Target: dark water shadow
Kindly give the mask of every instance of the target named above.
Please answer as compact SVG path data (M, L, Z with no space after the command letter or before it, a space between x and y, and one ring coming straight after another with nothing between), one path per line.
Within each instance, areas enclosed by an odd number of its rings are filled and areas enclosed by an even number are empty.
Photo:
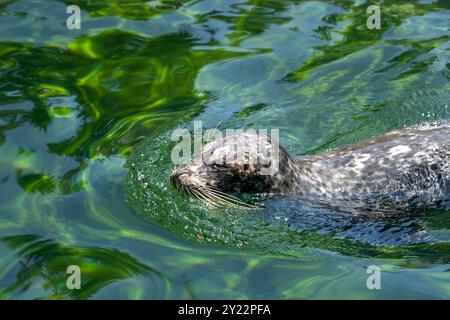
M350 212L339 211L310 204L295 198L290 197L278 198L267 202L265 208L261 213L259 218L268 223L274 223L283 224L289 229L297 232L314 231L324 235L331 235L338 238L348 238L378 246L403 246L424 243L432 243L439 240L427 228L426 219L433 213L425 213L410 215L392 216L375 216L367 214L357 214ZM441 212L435 214L446 215ZM434 226L440 229L443 226Z

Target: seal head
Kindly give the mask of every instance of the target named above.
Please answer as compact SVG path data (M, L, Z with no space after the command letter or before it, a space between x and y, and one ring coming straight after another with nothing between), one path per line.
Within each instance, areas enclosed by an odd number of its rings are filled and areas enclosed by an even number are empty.
M205 145L199 154L194 158L192 162L173 171L171 175L171 182L178 188L187 192L194 190L212 188L229 193L262 193L291 191L296 189L298 177L298 169L286 151L273 139L267 135L254 132L243 132L215 140Z

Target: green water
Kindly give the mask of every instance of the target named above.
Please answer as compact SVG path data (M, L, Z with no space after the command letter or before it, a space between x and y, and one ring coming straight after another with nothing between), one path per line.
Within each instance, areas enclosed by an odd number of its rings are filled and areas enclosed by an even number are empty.
M358 228L328 229L313 222L317 211L303 211L303 221L292 221L292 207L299 207L282 199L266 199L267 208L261 213L211 209L178 193L169 185L171 133L176 127L192 127L192 120L201 120L205 128L279 128L281 141L293 155L311 154L353 142L406 125L450 119L450 4L447 0L419 1L385 0L381 5L382 29L368 31L366 7L373 1L293 1L257 0L154 1L116 0L112 1L0 0L0 298L7 299L100 299L283 298L362 299L450 298L450 212L429 212L412 220L421 227L413 230L433 238L423 242L377 241L386 236L394 241L399 222L386 232L386 221L373 221ZM70 30L65 26L67 5L78 4L82 11L80 30ZM83 277L80 291L66 288L68 265L79 265ZM366 267L377 264L381 269L382 290L368 290ZM408 221L399 226L411 231Z

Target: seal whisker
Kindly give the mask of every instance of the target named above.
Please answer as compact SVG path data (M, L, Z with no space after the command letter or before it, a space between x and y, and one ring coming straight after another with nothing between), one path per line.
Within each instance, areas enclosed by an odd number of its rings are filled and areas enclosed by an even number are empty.
M193 188L192 193L195 197L196 198L199 200L201 200L198 195L197 193Z
M218 206L215 202L206 196L200 189L196 189L197 195L198 195L200 200L202 200L207 201L205 202L213 207L217 208Z
M192 195L191 188L187 187L183 187L183 189L188 195Z
M214 202L217 207L217 203L221 204L225 206L229 206L235 208L246 208L238 205L218 196L213 194L206 194L204 193L206 197L207 197L211 200L209 201L216 201Z
M260 209L260 207L250 204L244 202L237 198L230 196L226 194L224 195L218 194L210 190L206 191L216 199L220 199L221 201L233 206L241 208L241 209L254 210Z
M260 209L260 207L259 206L247 203L234 196L221 192L216 191L218 190L211 191L211 190L209 191L219 196L221 196L229 200L239 204L242 206L244 206L250 209L250 208L255 209Z
M249 204L232 195L223 192L215 189L209 188L204 188L207 192L227 201L230 203L234 203L240 207L244 207L247 209L257 209L260 208L254 205L250 204Z
M219 207L218 204L219 203L226 206L229 206L242 208L243 207L239 205L229 201L225 198L223 197L219 197L216 195L212 194L207 190L204 188L198 188L200 189L196 189L197 193L206 201L207 201L215 207Z

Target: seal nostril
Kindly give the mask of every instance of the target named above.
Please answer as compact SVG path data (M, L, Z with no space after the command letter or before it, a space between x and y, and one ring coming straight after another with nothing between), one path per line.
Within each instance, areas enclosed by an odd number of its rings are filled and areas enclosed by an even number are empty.
M179 173L175 171L171 173L170 178L171 183L175 186L177 185L177 184Z
M178 186L181 184L180 177L181 176L185 174L184 172L175 171L171 174L170 179L172 184L177 187Z

